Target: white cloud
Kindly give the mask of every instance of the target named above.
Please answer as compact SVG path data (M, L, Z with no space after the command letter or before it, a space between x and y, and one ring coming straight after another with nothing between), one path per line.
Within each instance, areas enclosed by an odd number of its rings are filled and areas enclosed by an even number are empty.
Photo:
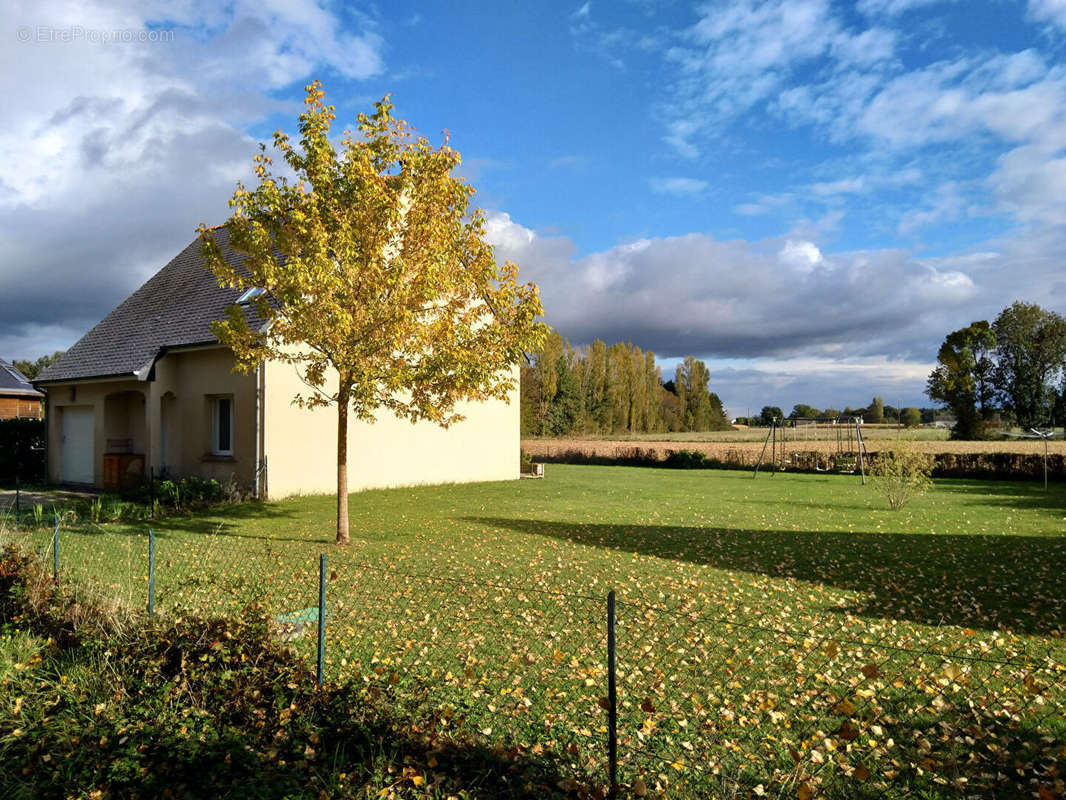
M1038 139L1059 144L1066 143L1066 72L1060 68L1047 69L1039 55L1028 50L991 59L963 58L934 64L926 68L906 73L890 81L874 94L856 119L840 118L841 128L853 125L857 132L897 147L919 147L933 143L956 142L967 136L990 134L1003 141L1016 142Z
M780 405L787 414L795 403L804 402L819 408L834 407L839 410L846 406L858 407L870 403L872 396L882 396L889 405L928 406L930 402L920 393L926 379L935 365L927 360L908 360L873 357L853 358L845 351L830 357L760 358L742 367L725 362L709 361L710 386L720 397L732 416L757 414L762 406L769 404Z
M1029 16L1036 21L1049 22L1059 27L1066 29L1066 0L1028 0L1028 10Z
M849 79L894 56L896 34L882 27L852 32L834 14L828 0L743 0L724 7L718 5L702 7L699 21L682 35L682 42L666 51L667 60L675 64L680 74L675 89L677 97L665 140L685 157L692 157L699 149L696 138L714 133L734 118L778 96L801 68L848 72Z
M957 0L859 0L857 7L863 13L869 16L883 15L888 16L896 16L915 9L935 5L944 5L952 3Z
M751 201L734 206L734 212L743 216L758 216L767 214L788 204L794 199L791 193L785 192L778 194L756 194Z
M812 184L810 188L813 194L824 197L845 194L858 194L869 190L869 181L863 176L857 177L843 178L831 181Z
M708 185L707 181L685 177L675 177L671 178L651 178L649 184L652 191L658 194L665 194L681 196L691 196L698 195L704 192Z
M533 231L512 221L510 215L505 212L498 212L487 215L485 223L485 238L496 247L506 252L518 252L531 245L536 237Z
M900 235L909 236L921 229L934 224L957 219L962 215L968 204L960 187L956 182L950 181L942 184L930 193L929 201L921 208L912 208L903 214L897 226Z
M778 254L780 262L798 272L805 274L810 273L815 267L825 263L820 250L813 242L788 239Z
M1002 214L1024 223L1058 224L1059 215L1053 200L1053 185L1061 172L1060 155L1066 147L1066 68L1032 47L1012 53L953 47L948 58L924 63L905 51L897 54L897 41L915 35L903 27L902 13L937 4L936 0L863 0L857 8L874 21L863 26L828 0L740 0L727 5L709 4L700 9L698 23L676 34L677 44L664 53L674 72L669 101L662 106L665 141L678 156L696 160L709 140L729 148L732 126L750 125L759 131L779 123L799 136L827 137L830 145L849 147L852 163L865 158L876 167L870 172L841 173L831 168L819 169L819 181L786 185L779 194L791 197L790 210L811 213L810 204L841 204L849 197L884 197L890 190L916 187L924 180L956 187L951 195L941 189L921 197L894 196L884 201L883 230L910 235L920 229L974 215ZM1030 0L1029 18L1066 26L1066 0ZM769 213L779 206L752 197L732 207L737 214L750 217ZM980 196L982 188L993 193L991 202Z
M0 148L12 168L0 178L0 242L8 262L22 264L22 270L0 270L0 350L9 358L35 353L11 348L68 346L150 274L192 240L197 223L222 220L237 180L249 178L256 143L244 131L277 110L292 115L296 106L277 100L269 91L309 79L315 72L330 71L354 79L381 73L383 42L369 21L343 25L328 5L310 0L233 0L219 4L180 3L89 2L73 6L60 3L10 3L0 8L0 28L11 34L11 44L0 49L0 93L5 97L5 121L0 131ZM15 41L15 28L69 30L74 24L84 31L167 29L174 36L162 41ZM25 281L28 270L48 280Z
M1039 147L1026 146L1012 150L999 158L998 165L989 182L1002 207L1010 211L1017 218L1026 223L1043 223L1054 226L1066 226L1066 205L1063 195L1066 184L1066 157L1048 153Z
M909 355L918 340L925 346L942 335L946 317L963 316L979 290L966 273L912 260L905 252L890 250L825 254L814 241L794 237L761 242L721 241L704 234L644 239L580 257L568 238L542 236L502 214L491 214L490 239L496 246L498 256L518 263L523 277L540 285L547 320L575 342L631 340L668 358L687 354L739 358L787 354L824 355L846 348L850 354Z

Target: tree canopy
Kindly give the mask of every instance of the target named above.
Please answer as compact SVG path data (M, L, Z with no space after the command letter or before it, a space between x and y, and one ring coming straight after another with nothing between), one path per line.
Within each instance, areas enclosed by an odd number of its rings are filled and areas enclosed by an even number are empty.
M758 420L761 425L768 426L775 422L780 422L784 417L783 411L779 407L773 406L764 406L761 410Z
M996 413L1002 412L1023 428L1047 425L1066 409L1063 394L1064 367L1066 363L1066 320L1059 314L1029 303L1015 302L1000 313L991 325L986 321L979 321L948 334L938 353L937 366L929 376L926 393L934 400L944 404L957 419L952 436L963 439L981 438Z
M266 326L253 330L237 305L213 329L219 340L234 351L239 368L250 372L266 359L293 364L310 390L293 398L302 406L335 405L338 412L338 543L348 542L347 475L347 423L349 411L370 422L381 408L412 421L426 420L445 426L462 419L454 408L460 400L506 399L515 384L511 367L542 338L538 292L533 284L519 284L516 265L497 265L492 247L484 241L484 215L469 205L475 189L453 173L461 158L446 142L436 148L393 114L388 96L376 104L375 113L358 115L358 134L346 130L336 149L330 135L335 108L325 104L323 87L316 81L307 87L297 146L279 129L272 139L296 181L274 172L264 144L254 161L259 186L251 190L239 183L229 204L234 213L225 223L231 246L245 257L241 268L225 260L210 228L200 225L204 257L222 286L264 290L252 303Z
M794 404L792 411L789 415L789 419L816 419L822 417L822 411L806 403Z
M710 372L703 362L689 356L678 366L674 379L664 383L654 354L630 343L620 342L610 345L598 340L586 347L574 348L557 331L551 331L538 349L531 354L531 363L522 369L522 430L525 435L561 436L576 433L600 434L642 432L728 429L730 425L720 399L709 387Z
M66 352L62 350L57 350L53 354L41 356L34 361L24 360L16 360L12 362L13 366L23 375L31 381L37 378L45 369L56 361Z
M1063 364L1066 359L1066 321L1058 313L1046 310L1035 304L1015 302L998 315L992 326L995 337L996 366L993 374L998 395L1005 408L1011 412L1020 426L1026 428L1049 423L1063 372Z
M926 392L931 399L945 404L954 414L956 422L952 437L962 439L980 438L983 434L984 423L990 413L993 396L992 379L993 362L991 358L995 337L988 321L975 321L968 326L948 334L938 353L937 366L929 377Z

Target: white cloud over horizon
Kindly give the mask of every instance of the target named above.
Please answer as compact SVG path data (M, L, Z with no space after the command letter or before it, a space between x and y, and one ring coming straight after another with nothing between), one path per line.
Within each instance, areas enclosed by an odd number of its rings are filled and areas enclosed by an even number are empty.
M1028 235L1011 235L985 243L992 248L942 257L915 257L900 249L825 253L816 242L787 235L757 242L718 240L703 233L642 239L583 255L566 236L539 234L498 211L488 215L488 236L499 257L519 264L522 278L540 284L547 320L577 347L595 340L628 341L655 352L666 363L690 354L705 359L712 368L712 387L737 416L742 407L787 396L817 405L866 403L871 393L884 394L888 403L901 398L908 405L930 405L921 395L939 344L948 332L978 319L990 319L1016 298L1053 306L1060 267L1054 254L1064 246L1061 233L1045 232L1053 241L1031 239Z
M914 357L913 340L942 325L944 313L964 309L979 289L964 271L922 262L896 250L824 254L814 242L787 237L760 242L720 241L706 234L641 239L582 256L566 236L541 236L500 212L488 216L487 232L499 258L517 262L524 278L540 284L548 322L577 344L595 339L632 341L667 358L693 354L703 357L740 358L779 356L892 353L896 357Z

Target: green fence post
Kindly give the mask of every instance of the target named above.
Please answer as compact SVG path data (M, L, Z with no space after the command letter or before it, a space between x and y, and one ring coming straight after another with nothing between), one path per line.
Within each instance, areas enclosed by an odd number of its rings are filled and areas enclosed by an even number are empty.
M59 565L60 561L59 550L59 516L56 512L55 519L55 523L53 539L53 579L56 584L59 580Z
M148 536L149 546L148 573L148 596L147 609L149 617L154 616L154 598L155 593L154 580L155 558L155 548L154 531L150 527Z
M617 798L618 790L617 761L617 698L616 675L616 642L615 629L616 625L615 592L610 590L607 597L607 645L608 649L607 660L608 684L608 742L609 798Z
M317 665L317 687L321 689L323 681L325 638L326 588L326 553L320 553L319 593L318 616L318 642Z

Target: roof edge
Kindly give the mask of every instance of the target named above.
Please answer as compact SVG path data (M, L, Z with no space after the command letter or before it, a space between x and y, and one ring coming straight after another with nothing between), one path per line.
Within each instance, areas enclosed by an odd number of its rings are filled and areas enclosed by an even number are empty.
M124 380L137 380L135 373L113 373L111 374L105 374L71 378L39 379L33 381L34 386L43 385L52 385L107 381L112 382L116 382Z

